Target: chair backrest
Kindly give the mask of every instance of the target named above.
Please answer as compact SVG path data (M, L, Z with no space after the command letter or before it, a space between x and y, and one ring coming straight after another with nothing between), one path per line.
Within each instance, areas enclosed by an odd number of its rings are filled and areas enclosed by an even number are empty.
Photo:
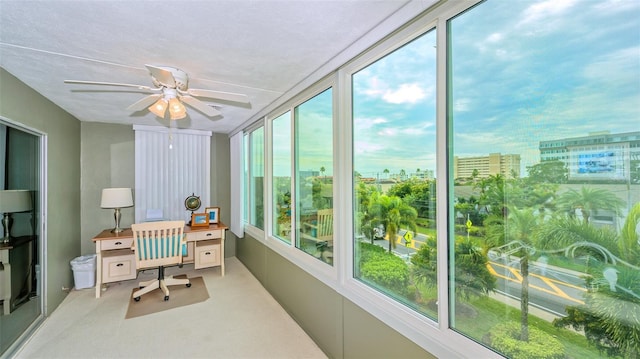
M136 264L136 269L155 267L178 264L182 263L182 245L185 243L183 230L184 232L185 221L162 221L131 224L134 240L132 248L135 250Z
M317 211L317 239L332 242L333 240L333 208L323 209Z

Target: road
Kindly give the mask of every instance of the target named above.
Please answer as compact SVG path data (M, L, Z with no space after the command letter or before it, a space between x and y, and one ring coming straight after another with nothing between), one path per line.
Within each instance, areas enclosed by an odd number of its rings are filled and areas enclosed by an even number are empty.
M583 298L586 292L585 282L579 273L548 265L543 262L530 262L529 267L529 302L531 306L537 307L556 316L566 316L565 306L572 306L584 304ZM520 272L518 258L511 256L498 257L490 253L489 270L497 279L497 292L515 299L520 300L522 277ZM405 231L401 230L398 234L394 253L408 262L422 244L426 242L427 237L423 234L417 234L408 246L403 238ZM387 249L389 244L387 239L374 241L375 244Z

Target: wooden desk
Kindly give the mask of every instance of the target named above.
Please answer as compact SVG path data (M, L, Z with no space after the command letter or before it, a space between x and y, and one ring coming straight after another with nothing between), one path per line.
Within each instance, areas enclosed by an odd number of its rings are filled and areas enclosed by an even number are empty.
M104 230L92 239L96 246L96 298L100 298L103 284L113 282L135 279L137 275L134 252L131 248L133 243L133 234L131 229L127 228L121 233L112 233L110 229ZM185 226L184 232L187 243L187 255L183 257L183 263L194 263L194 268L197 269L217 266L221 266L221 275L224 276L224 249L225 233L228 227L222 223L212 224L207 227L195 227Z
M27 292L31 292L31 274L34 268L27 268L33 264L32 251L32 244L38 237L27 235L25 236L11 237L11 243L0 243L0 299L3 300L3 314L6 315L10 314L12 307L19 298L13 299L11 293L18 294L22 292L23 275L28 277L27 284ZM12 270L11 257L13 257L15 267L12 274ZM16 276L19 278L12 279L12 275ZM22 246L28 245L27 248Z
M3 301L3 309L4 315L10 314L11 306L11 265L9 259L9 250L13 248L10 244L0 244L0 297Z

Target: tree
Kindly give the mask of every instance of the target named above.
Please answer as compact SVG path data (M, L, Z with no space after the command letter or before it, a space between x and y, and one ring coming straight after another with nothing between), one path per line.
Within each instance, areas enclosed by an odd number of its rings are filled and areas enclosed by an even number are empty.
M407 228L415 234L417 230L416 220L417 218L417 211L406 203L400 198L396 196L381 195L377 192L373 192L371 197L369 211L372 217L371 222L373 227L381 224L388 235L389 243L388 251L391 252L396 244L397 233L402 227Z
M521 296L520 300L521 308L521 335L520 340L525 341L529 340L528 322L529 296L529 260L534 251L534 246L532 242L532 234L538 225L537 218L534 214L532 208L520 209L514 207L510 208L505 230L507 238L511 241L511 243L515 242L519 244L519 249L515 255L520 257L520 273L522 278L521 287Z
M474 296L486 295L495 289L496 281L495 277L490 273L487 266L488 262L488 257L482 250L465 237L457 237L455 244L454 254L455 258L455 270L454 274L455 282L456 301L463 299L468 299ZM437 277L436 262L437 258L436 243L435 238L428 238L426 243L422 246L411 259L412 265L412 274L415 282L428 286L436 286Z
M367 185L363 183L358 183L356 190L356 199L357 207L355 221L356 219L356 228L359 228L359 232L365 235L366 238L369 238L372 245L374 243L373 232L374 226L372 222L373 216L369 209L374 192L379 195L378 189L374 186Z
M588 225L591 215L600 210L610 210L619 215L620 209L624 206L625 202L616 196L614 193L604 189L584 186L578 191L572 189L562 194L557 200L557 204L558 210L565 211L571 216L576 216L576 210L580 209L584 223Z
M594 255L602 257L602 265L588 268L590 276L587 280L587 285L590 289L585 296L584 305L566 307L567 316L554 321L554 325L561 327L571 327L577 330L583 330L588 341L611 356L621 356L625 358L636 358L640 356L640 240L636 229L640 223L640 203L636 203L629 213L619 234L607 228L597 228L592 225L569 218L550 222L544 226L544 230L538 235L554 238L546 240L547 247L555 248L582 246L584 251L595 251Z
M483 206L487 213L501 215L506 215L505 192L505 177L497 173L497 175L492 175L486 178L479 180L473 187L480 190L479 204Z
M532 166L527 167L528 177L530 181L541 183L549 183L560 184L567 183L568 179L568 168L564 162L555 160L557 161L545 161Z

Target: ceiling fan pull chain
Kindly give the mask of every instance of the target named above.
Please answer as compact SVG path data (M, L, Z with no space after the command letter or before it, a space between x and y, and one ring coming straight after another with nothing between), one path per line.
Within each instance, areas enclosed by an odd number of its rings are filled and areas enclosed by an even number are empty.
M173 121L170 120L169 123L169 149L172 150L173 148Z

